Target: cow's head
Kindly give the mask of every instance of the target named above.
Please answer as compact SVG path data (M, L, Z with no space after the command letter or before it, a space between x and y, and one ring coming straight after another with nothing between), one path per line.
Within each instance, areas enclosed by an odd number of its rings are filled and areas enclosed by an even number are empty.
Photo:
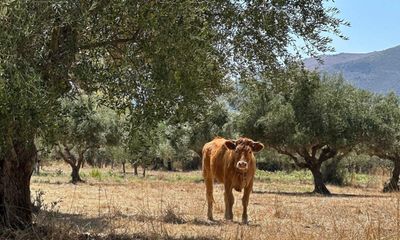
M225 142L225 146L229 149L235 151L234 158L234 162L235 166L239 171L246 172L254 159L254 157L253 153L261 151L264 147L263 143L255 142L248 138L240 138L237 140L228 140Z

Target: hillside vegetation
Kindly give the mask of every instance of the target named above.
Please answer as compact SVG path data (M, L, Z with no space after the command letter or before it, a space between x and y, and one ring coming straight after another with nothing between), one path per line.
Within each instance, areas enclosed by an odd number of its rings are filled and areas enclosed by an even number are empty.
M400 45L386 50L360 54L354 53L342 53L335 55L324 55L320 57L324 64L320 64L316 59L310 58L304 61L306 68L319 71L338 74L338 73L343 74L344 78L355 86L377 93L388 93L389 91L393 91L400 95Z

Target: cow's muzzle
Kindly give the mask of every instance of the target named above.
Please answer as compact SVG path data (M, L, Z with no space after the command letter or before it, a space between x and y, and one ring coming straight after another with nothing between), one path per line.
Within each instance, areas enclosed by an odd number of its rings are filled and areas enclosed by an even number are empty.
M248 163L245 161L241 160L237 162L236 167L237 168L240 170L247 170L248 168Z

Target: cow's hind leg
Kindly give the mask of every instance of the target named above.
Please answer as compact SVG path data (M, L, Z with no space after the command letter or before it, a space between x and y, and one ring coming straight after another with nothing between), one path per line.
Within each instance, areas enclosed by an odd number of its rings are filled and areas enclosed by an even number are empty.
M213 179L211 178L207 178L205 179L206 189L206 196L208 208L207 214L208 218L208 220L213 221L213 201L214 203L213 194Z

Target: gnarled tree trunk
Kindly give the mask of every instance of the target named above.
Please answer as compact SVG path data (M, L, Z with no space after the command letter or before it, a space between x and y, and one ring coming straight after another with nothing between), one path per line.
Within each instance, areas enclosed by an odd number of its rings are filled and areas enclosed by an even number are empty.
M122 161L122 166L123 174L127 173L126 172L125 164L127 163L123 162Z
M134 164L133 162L134 174L136 177L138 174L138 165L136 161Z
M314 181L314 188L313 193L323 194L325 195L329 195L331 194L329 190L327 188L323 180L323 177L320 169L321 165L315 165L309 168L312 173Z
M57 151L64 160L64 161L70 165L72 170L71 175L71 181L74 185L75 184L79 182L85 182L80 178L79 171L82 166L84 157L83 158L84 153L90 148L83 148L83 149L78 147L77 151L78 153L78 157L74 157L76 156L70 151L75 147L68 147L67 144L63 144L63 149L59 144Z
M173 170L172 165L172 161L169 157L167 160L167 171L172 171Z
M394 164L394 168L392 172L392 176L389 182L385 184L384 189L383 187L383 192L391 192L400 191L399 184L400 166L400 159L395 159L397 160L393 160Z
M71 166L72 170L71 175L72 180L70 181L73 183L83 182L83 181L80 177L79 173L80 167L78 166Z
M323 176L321 172L321 167L322 163L334 157L338 157L339 160L345 156L346 154L350 152L351 148L342 149L341 153L338 155L338 151L335 149L323 144L316 144L309 149L305 148L306 147L292 151L286 150L279 147L274 147L279 153L284 154L288 156L294 160L295 164L299 167L303 169L308 169L312 172L314 183L314 188L313 193L316 193L326 195L331 195L324 182Z
M34 159L36 158L37 152L33 140L26 143L19 141L14 141L12 145L8 150L0 159L1 166L0 175L1 180L0 183L0 225L17 229L24 229L32 224L32 218L30 192L30 180L33 170Z

